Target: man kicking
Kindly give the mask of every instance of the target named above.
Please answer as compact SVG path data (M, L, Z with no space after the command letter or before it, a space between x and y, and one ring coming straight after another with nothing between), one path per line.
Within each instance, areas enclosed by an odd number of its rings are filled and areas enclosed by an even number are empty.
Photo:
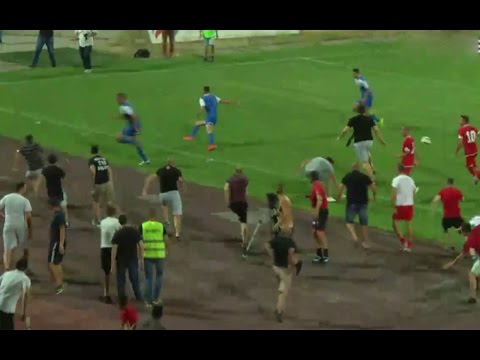
M372 119L373 119L376 124L380 124L382 126L384 122L384 118L378 118L374 113L370 113L373 106L373 98L374 100L373 92L370 87L365 77L361 74L359 69L355 68L353 71L353 76L355 83L358 87L360 91L360 98L354 105L353 110L356 112L359 105L364 105L367 110L367 112Z
M199 131L201 126L205 126L208 136L208 151L212 151L217 149L217 146L215 145L214 134L213 132L217 122L218 106L219 104L223 104L227 105L231 104L235 104L235 102L228 100L222 99L210 93L210 86L205 86L203 90L204 94L199 98L200 110L198 114L197 113L197 118L200 118L202 114L205 114L205 119L196 121L194 126L190 135L183 138L186 141L192 141Z
M123 93L118 93L116 97L117 104L119 105L120 117L126 120L126 126L121 133L117 135L117 142L124 144L131 144L135 146L138 154L142 160L139 165L141 166L150 164L150 162L143 150L143 148L139 140L139 137L141 129L141 124L139 119L131 104L127 101L127 95Z
M335 198L331 196L331 185L332 181L335 186L338 190L338 186L333 165L334 165L334 160L330 157L317 157L310 160L306 160L302 162L301 166L305 171L305 175L309 180L311 172L316 172L320 181L325 185L328 198L326 199L330 202L336 202Z

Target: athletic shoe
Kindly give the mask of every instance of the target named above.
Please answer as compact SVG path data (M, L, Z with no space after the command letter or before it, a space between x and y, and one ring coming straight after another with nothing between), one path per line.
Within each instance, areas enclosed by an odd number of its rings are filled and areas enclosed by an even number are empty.
M151 303L145 302L145 307L149 309L151 309L153 306L153 304Z
M65 288L65 285L59 285L61 286L57 286L55 289L56 296L57 295L59 295L64 292Z
M312 263L317 264L323 264L324 262L324 258L319 256L316 256L312 259Z
M215 145L209 145L207 149L209 150L207 151L212 151L217 149L217 146Z
M302 261L298 261L298 262L296 265L295 263L296 272L297 277L300 273L303 265L303 262Z
M468 304L475 304L477 303L477 299L472 297L470 297L467 301Z
M184 139L182 140L187 141L192 141L195 139L191 136L186 136L182 138Z
M282 313L281 313L277 311L275 311L275 317L277 322L282 323L283 321L283 317Z
M329 261L329 257L324 257L323 260L324 263L328 263Z
M404 244L404 248L403 250L404 252L408 252L408 253L412 252L412 243L410 241L406 241Z
M143 161L139 163L139 166L149 165L150 163L150 162L148 159L147 161Z
M474 182L474 185L478 185L479 179L476 177L473 178Z
M327 201L330 202L336 202L336 199L330 196L330 197L327 198Z
M66 225L65 225L67 229L70 228L70 223L68 222L66 222Z
M86 73L90 73L93 71L91 69L87 69L83 72Z
M178 235L176 235L176 240L179 241L180 241L180 236Z

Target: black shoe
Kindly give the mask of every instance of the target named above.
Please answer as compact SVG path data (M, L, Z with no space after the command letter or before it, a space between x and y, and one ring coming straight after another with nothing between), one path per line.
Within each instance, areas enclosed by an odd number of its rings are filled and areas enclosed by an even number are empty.
M204 62L208 62L208 58L206 57L204 57Z
M277 322L282 323L283 321L283 314L277 311L275 311L275 317Z
M176 235L176 240L179 241L180 241L180 236L178 235Z
M470 297L467 301L468 304L475 304L477 303L477 299L472 297Z
M110 296L106 296L105 298L104 296L104 300L105 304L113 304L113 301L111 297Z
M295 265L296 271L296 272L297 277L300 273L303 265L303 262L301 261L297 261L299 262Z

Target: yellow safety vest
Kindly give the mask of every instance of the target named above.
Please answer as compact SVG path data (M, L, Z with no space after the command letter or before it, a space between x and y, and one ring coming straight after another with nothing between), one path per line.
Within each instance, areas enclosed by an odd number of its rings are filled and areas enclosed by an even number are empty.
M164 259L166 256L166 247L164 237L164 226L162 223L154 221L147 221L142 224L142 228L143 240L145 246L144 257L148 259Z

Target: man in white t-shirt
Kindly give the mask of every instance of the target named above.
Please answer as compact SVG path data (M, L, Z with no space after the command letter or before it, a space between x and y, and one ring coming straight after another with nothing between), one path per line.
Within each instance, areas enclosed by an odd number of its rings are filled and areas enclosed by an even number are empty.
M107 217L100 222L101 238L101 266L105 276L104 279L103 294L102 301L108 304L112 304L112 300L109 294L110 275L112 266L112 239L116 231L121 228L118 218L116 216L116 208L109 205L107 208Z
M0 201L0 209L3 213L5 220L3 231L4 252L3 257L5 271L9 270L12 261L13 251L18 247L24 251L24 257L28 259L27 236L29 240L32 238L32 208L29 200L24 197L26 190L26 183L22 182L16 184L16 191L3 197Z
M405 174L405 168L403 164L399 164L398 169L399 175L392 180L392 190L391 199L396 211L393 215L393 228L396 234L399 238L402 245L403 250L407 252L411 252L413 236L413 230L411 225L414 215L414 198L416 191L416 186L412 178ZM399 222L405 222L407 227L408 237L405 238L399 226Z
M5 273L0 276L0 330L14 330L14 318L18 301L22 297L22 321L26 321L26 313L30 287L31 287L31 281L25 273L28 263L26 258L22 258L17 262L15 270L5 272Z
M94 42L94 38L97 34L97 30L75 30L75 34L77 38L79 46L79 50L83 65L85 73L90 73L92 70L91 58L91 54Z

